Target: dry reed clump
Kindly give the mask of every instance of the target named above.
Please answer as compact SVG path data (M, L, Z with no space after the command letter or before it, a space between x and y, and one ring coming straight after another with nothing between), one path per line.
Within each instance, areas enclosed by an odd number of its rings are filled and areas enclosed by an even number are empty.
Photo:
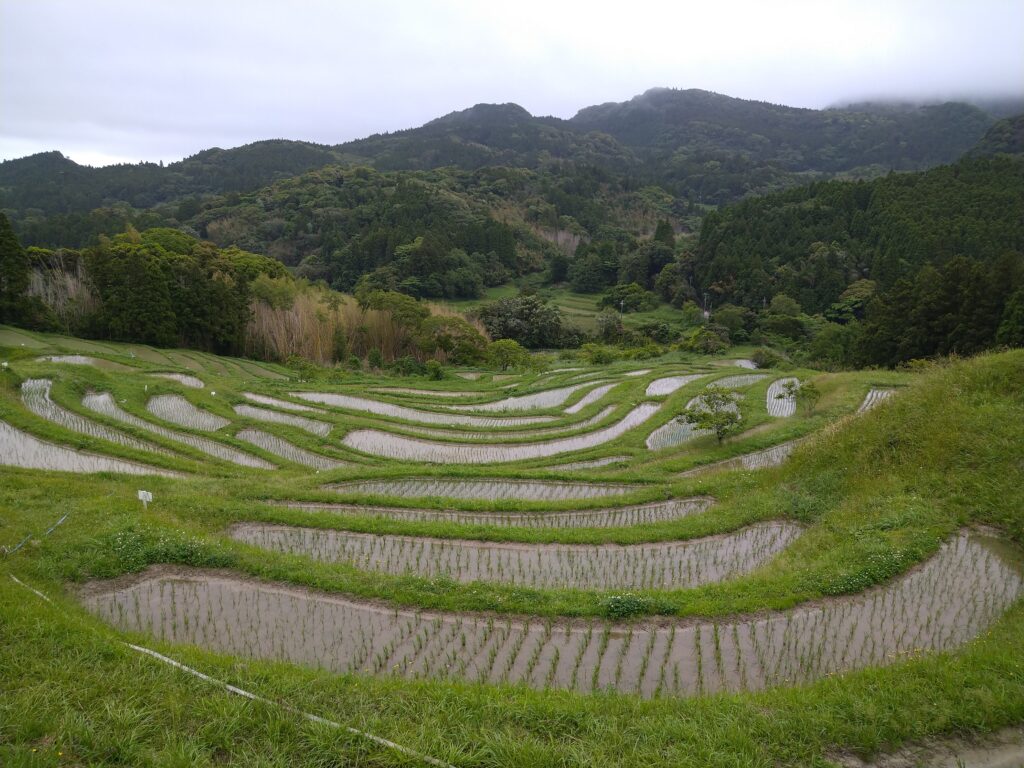
M152 467L116 458L76 450L44 441L20 430L0 420L0 464L20 468L87 473L107 472L136 475L153 475L169 477L184 477L181 473Z
M58 251L47 255L48 261L44 264L37 264L31 272L27 294L38 298L54 312L66 332L70 332L83 326L87 318L97 310L100 302L87 280L84 264L80 258Z
M154 572L130 585L95 586L83 599L87 609L123 631L150 633L167 642L195 644L214 651L314 666L339 672L499 683L522 683L538 689L556 688L588 692L611 690L648 697L693 695L804 684L845 671L892 664L915 653L953 651L988 630L1024 592L1024 583L1015 565L978 535L959 534L929 560L902 577L861 595L823 600L795 610L714 620L670 619L616 623L595 619L559 622L404 609L241 577L184 569L169 573ZM627 605L632 594L610 597Z
M253 300L251 317L246 329L245 353L249 356L281 362L295 355L328 367L338 361L341 354L366 357L371 350L379 350L385 363L409 355L421 361L432 358L447 362L445 350L438 349L431 355L424 354L416 344L415 329L397 320L389 310L363 309L354 299L312 288L306 288L296 293L290 305L275 307L261 300ZM440 305L427 303L431 315L456 317L465 321L462 315ZM486 338L486 332L478 322L468 321Z
M803 532L799 525L765 521L732 533L687 541L617 546L509 543L365 533L254 523L236 525L229 534L236 540L268 550L311 557L326 562L347 562L363 570L430 578L447 577L463 583L479 581L512 584L534 588L629 589L687 588L717 582L753 571L790 544Z

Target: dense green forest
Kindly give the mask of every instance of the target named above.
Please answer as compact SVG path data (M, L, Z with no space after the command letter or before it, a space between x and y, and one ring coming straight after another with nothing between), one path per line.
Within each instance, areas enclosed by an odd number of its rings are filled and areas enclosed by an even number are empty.
M867 104L824 110L797 109L692 90L653 89L625 103L588 107L569 120L535 117L516 105L478 105L412 129L333 146L270 140L231 150L210 149L177 163L84 168L54 152L0 164L0 205L12 222L7 237L26 246L34 270L55 264L88 282L93 305L78 329L92 335L238 353L243 348L255 278L299 280L346 293L440 300L477 300L491 288L516 283L523 293L473 311L490 336L541 349L597 341L622 345L676 344L707 352L735 343L759 343L824 366L893 365L909 359L1022 343L1024 190L1023 119L961 103L929 105ZM589 331L574 327L547 298L567 289L593 297L600 314ZM41 304L18 304L19 283L4 278L4 312L46 322ZM626 329L620 315L653 311L668 303L679 311Z

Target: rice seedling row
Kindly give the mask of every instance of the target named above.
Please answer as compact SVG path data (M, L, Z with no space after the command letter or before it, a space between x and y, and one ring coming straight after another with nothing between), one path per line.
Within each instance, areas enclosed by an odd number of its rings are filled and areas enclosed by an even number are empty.
M863 413L873 409L891 397L895 394L895 390L882 388L871 388L858 408L857 413Z
M149 374L149 375L160 378L171 380L191 388L198 389L203 389L205 385L202 380L192 375L169 372L160 372Z
M235 436L239 439L252 444L268 452L294 463L318 470L331 470L350 465L350 463L338 460L303 449L281 438L261 430L247 428L239 431Z
M689 477L712 471L738 469L755 470L778 466L784 462L803 439L789 441L761 450L702 466L680 473L679 477Z
M799 379L791 377L775 380L768 388L766 396L766 405L768 413L771 417L782 418L793 416L796 412L797 405L795 393L788 393L787 386L799 386Z
M603 421L615 411L615 405L609 405L593 416L582 421L561 426L540 428L534 430L473 432L419 427L404 426L403 430L409 433L431 437L436 437L454 440L480 440L494 442L505 439L528 438L563 434L589 428Z
M109 472L134 475L155 475L169 477L183 477L180 473L95 453L80 451L41 440L0 420L0 464L13 467L68 472L86 473Z
M135 438L120 431L96 422L56 404L50 397L52 382L46 379L26 379L21 386L22 400L27 409L37 415L66 429L135 449L170 455L170 452L148 442Z
M746 387L770 377L766 374L745 374L724 377L709 383L707 387L733 389Z
M575 393L592 385L587 383L552 389L525 395L514 396L487 403L463 405L446 405L449 409L459 411L490 412L503 412L552 408L562 404Z
M299 509L309 512L354 516L375 516L410 522L447 522L470 525L537 528L616 528L672 521L704 512L710 507L714 500L709 497L689 497L645 504L589 510L527 513L523 512L474 512L454 510L443 510L304 502L267 502L273 505Z
M323 421L282 413L272 410L242 404L233 406L234 412L240 416L266 422L282 424L300 429L320 437L325 437L330 433L332 425Z
M258 404L265 405L284 410L297 412L326 413L323 409L318 408L304 404L296 403L268 396L250 392L242 392L243 396L247 399Z
M363 480L333 484L324 487L341 493L409 498L440 498L493 501L515 499L526 501L555 501L588 499L629 494L644 487L639 485L506 479L458 479L422 477L401 479Z
M354 430L344 436L342 443L347 447L367 454L405 461L453 464L505 463L545 457L585 450L612 441L651 418L662 406L652 403L642 403L631 410L618 422L598 430L577 436L533 443L468 445L422 440L373 429Z
M138 429L151 432L172 441L181 443L199 451L234 464L262 469L275 469L276 467L260 458L200 436L179 432L151 423L120 408L109 393L93 393L85 395L82 402L84 407L95 412L130 425Z
M554 466L550 469L557 470L571 470L599 468L622 463L629 461L631 457L623 455L613 456L567 463Z
M708 430L699 429L679 416L652 431L645 442L647 448L651 450L660 450L671 447L711 434ZM687 403L685 410L706 408L706 406L702 396L696 396ZM739 406L734 402L726 405L727 409L739 415Z
M180 395L174 394L165 394L152 397L147 401L146 408L149 412L163 420L185 428L206 431L215 431L229 425L229 420L199 408Z
M653 381L649 384L646 390L646 396L667 396L690 383L708 375L706 374L690 374L660 378Z
M609 589L672 588L694 587L741 575L755 569L793 542L802 531L795 523L757 523L738 532L688 541L624 546L503 543L366 533L254 523L237 524L229 533L233 539L272 551L308 556L321 561L347 563L361 569L399 575L409 574L425 578L445 577L461 582L497 582L537 588Z
M309 401L341 409L365 412L381 416L413 422L436 424L453 424L485 428L494 427L510 427L551 422L555 417L545 416L496 418L424 411L371 399L336 393L312 392L291 392L290 396Z
M82 597L85 607L120 629L248 657L281 660L343 672L528 685L537 689L560 688L586 692L612 690L645 696L683 696L805 683L848 670L891 664L908 656L955 649L987 630L1023 592L1021 575L978 535L959 534L919 568L889 584L854 597L834 598L809 607L764 615L707 621L665 619L622 624L599 621L546 621L386 608L372 603L199 570L154 571L126 581L94 585Z

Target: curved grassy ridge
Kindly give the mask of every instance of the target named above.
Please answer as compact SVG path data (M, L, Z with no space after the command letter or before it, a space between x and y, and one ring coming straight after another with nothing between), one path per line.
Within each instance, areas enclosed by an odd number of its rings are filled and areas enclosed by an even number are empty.
M760 442L804 433L859 405L869 385L899 383L896 375L819 376L822 413L719 447L706 443L611 471L583 472L579 476L647 484L622 502L710 493L720 501L710 511L668 524L599 530L508 529L325 516L258 504L260 497L325 499L324 476L233 470L183 480L145 479L157 498L145 514L133 498L138 479L5 470L0 488L3 544L46 528L61 511L72 512L65 526L0 565L56 597L62 580L118 575L158 563L227 568L273 580L443 610L481 609L541 616L604 616L612 596L605 593L507 589L380 575L252 550L221 538L226 524L256 519L307 526L487 540L625 542L681 539L730 530L754 520L786 518L808 525L805 535L770 565L743 579L693 590L640 592L632 606L640 613L722 617L859 591L892 578L935 552L961 525L996 525L1016 546L1024 545L1019 449L1024 442L1024 352L988 356L930 372L893 401L804 442L786 464L774 469L677 478L672 474ZM224 660L204 652L170 649L174 655L244 687L377 732L458 765L825 765L823 756L838 747L869 751L955 729L989 729L1024 720L1024 614L1019 601L1001 621L962 651L759 694L642 703L630 698L432 683L321 676L282 665ZM0 580L0 666L15 673L0 676L0 756L27 759L31 748L55 743L83 762L245 762L242 756L280 762L398 762L395 756L300 725L293 717L237 702L117 650L116 635L63 599L54 607L32 602L6 578ZM18 407L12 373L5 373L0 409L32 422ZM409 474L398 466L331 473L330 478ZM464 476L540 476L526 467L459 472ZM444 507L444 500L387 499L390 505ZM131 386L104 377L100 381L137 399ZM76 375L58 387L89 384Z

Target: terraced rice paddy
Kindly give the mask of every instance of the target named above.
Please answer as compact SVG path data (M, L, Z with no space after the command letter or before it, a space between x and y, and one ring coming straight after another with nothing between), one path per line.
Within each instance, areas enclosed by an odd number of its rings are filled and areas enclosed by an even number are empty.
M961 534L948 543L922 567L885 586L854 597L830 599L810 608L717 622L668 620L617 624L600 621L551 622L396 609L347 598L202 571L151 572L119 583L97 584L82 599L87 608L122 630L147 633L166 641L191 644L248 657L282 660L344 672L395 675L410 678L446 678L497 683L522 683L539 689L564 688L585 692L613 690L649 697L763 689L767 686L809 682L834 673L890 664L908 654L955 649L987 630L1022 593L1022 576L980 537Z
M6 713L31 713L12 733L31 748L49 749L36 722L71 723L53 738L71 763L215 762L381 764L412 762L409 752L372 751L290 720L296 710L365 729L451 764L821 765L848 733L868 730L866 755L882 733L895 744L942 722L997 724L1020 699L1022 566L1012 489L1014 459L986 453L987 465L929 467L919 456L968 455L981 444L1020 444L1019 391L998 392L1020 369L1020 354L1004 353L984 378L962 361L919 371L753 371L691 352L631 363L518 372L507 393L491 371L455 383L382 372L290 371L290 384L257 380L245 361L188 351L142 351L129 371L50 365L38 355L129 360L126 345L78 343L24 332L34 351L15 349L0 375L0 559L17 581L0 579L0 628L12 622L0 660L26 680L0 680ZM286 723L239 699L228 705L178 668L118 652L124 639L94 617L121 631L237 656L216 659L195 650L160 646L160 653L284 706ZM715 388L744 410L743 444L776 445L719 461L730 448L669 417L704 404ZM797 377L822 384L824 405L818 411L775 396ZM916 460L859 464L888 450L894 432ZM171 691L188 709L188 738L162 709ZM267 729L273 739L294 737L286 757L249 746ZM862 412L901 390L901 402L864 418L848 418L870 387ZM744 693L826 679L824 685L747 697ZM777 472L730 473L780 465L801 444L800 457ZM662 701L573 696L607 691ZM735 692L690 705L671 698ZM118 578L84 584L69 580L101 572ZM298 663L316 673L254 660ZM48 469L110 476L49 475ZM523 687L467 688L461 682Z
M163 420L185 428L211 432L230 425L229 420L206 411L196 406L180 395L168 394L154 396L148 400L146 407L149 412Z
M22 400L28 410L71 431L76 432L140 450L164 453L169 453L152 444L96 422L56 404L51 398L50 393L52 382L46 379L27 379L21 386Z
M330 433L332 426L328 423L303 417L286 414L267 409L244 405L237 405L232 408L237 415L256 420L287 425L297 428L321 437L325 437Z
M652 432L646 440L646 447L651 450L660 450L678 445L711 434L709 430L702 430L687 422L681 416L673 419ZM703 402L701 395L691 399L686 406L686 410L703 408ZM733 403L725 407L729 410L739 414L739 407Z
M556 469L566 470L587 469L603 467L615 464L627 462L630 458L629 456L611 456L596 459L586 460L557 465Z
M14 427L0 420L0 465L32 469L85 473L108 472L135 475L156 475L170 477L181 477L180 473L148 466L125 460L77 450L47 442Z
M857 413L863 413L873 409L894 395L895 391L891 389L877 388L871 388L865 397L858 409Z
M560 405L574 393L589 386L589 384L582 384L548 390L532 394L510 397L488 403L465 405L458 405L446 406L452 410L483 412L503 412L551 408Z
M403 431L430 437L437 437L452 440L480 440L496 442L524 438L531 438L562 434L587 429L605 420L616 410L615 406L609 405L593 416L581 421L560 426L518 431L498 431L474 432L403 426Z
M274 504L307 511L352 516L375 516L410 522L447 522L470 525L535 528L615 528L678 520L707 510L714 501L708 497L692 497L652 503L592 510L528 513L490 512L473 512L454 510L416 509L401 507L383 507L301 502L274 502Z
M449 398L472 397L480 397L480 393L472 391L460 391L430 390L402 387L386 387L384 388L371 388L369 391L376 393L387 394L406 394L431 398Z
M574 404L567 407L563 410L567 414L574 414L578 413L590 405L599 401L613 389L617 386L614 382L597 387L590 391Z
M205 385L201 379L187 374L161 372L150 374L152 376L175 381L185 386L196 389L202 389Z
M181 433L149 422L125 411L118 406L109 393L93 393L85 396L82 402L84 407L95 412L142 430L146 430L169 440L187 445L199 451L234 464L261 469L274 469L275 466L257 457L203 437L186 433Z
M676 391L686 385L707 375L708 374L688 374L657 379L649 384L645 394L648 396L666 396Z
M435 413L365 398L337 393L302 392L291 392L291 396L301 399L347 410L359 411L390 418L422 423L470 426L485 428L492 427L512 427L551 422L555 418L542 416L526 417L495 418L446 413Z
M712 471L737 469L754 470L777 466L783 463L803 440L793 440L762 450L753 452L722 461L706 465L681 473L681 477L692 476Z
M342 442L348 448L365 453L397 460L446 464L472 464L503 463L540 458L589 449L616 439L626 432L643 423L659 410L659 404L644 403L635 407L618 422L604 428L577 436L532 443L516 444L463 445L451 443L434 442L401 436L380 430L354 430L345 435Z
M272 397L249 392L242 392L243 396L250 401L263 405L271 406L275 408L297 412L326 413L323 409L279 399Z
M768 378L768 374L744 374L724 377L716 380L708 384L708 387L713 387L727 389L735 389L747 387L753 384Z
M98 368L104 370L120 372L125 372L133 370L130 366L125 365L109 360L76 354L69 355L52 355L39 358L40 361L60 364L89 366Z
M766 407L770 417L783 418L793 416L796 412L797 405L795 394L787 394L786 387L790 385L799 386L799 380L792 377L775 380L768 388L766 396Z
M514 499L529 501L557 501L596 498L628 494L642 487L624 484L590 483L580 483L507 479L454 479L424 477L393 480L363 480L327 486L331 489L349 494L374 495L408 498L438 498L491 501Z
M291 462L318 470L330 470L349 465L348 463L303 449L281 438L261 430L251 429L244 429L235 434L237 438L254 445L270 453L285 459Z
M763 523L733 533L693 541L620 546L500 543L373 534L262 524L244 524L235 527L230 534L235 540L273 551L304 555L318 560L349 563L361 569L429 578L444 577L463 582L486 581L540 588L604 589L675 588L693 587L744 574L756 568L790 544L800 534L800 527L786 523Z

